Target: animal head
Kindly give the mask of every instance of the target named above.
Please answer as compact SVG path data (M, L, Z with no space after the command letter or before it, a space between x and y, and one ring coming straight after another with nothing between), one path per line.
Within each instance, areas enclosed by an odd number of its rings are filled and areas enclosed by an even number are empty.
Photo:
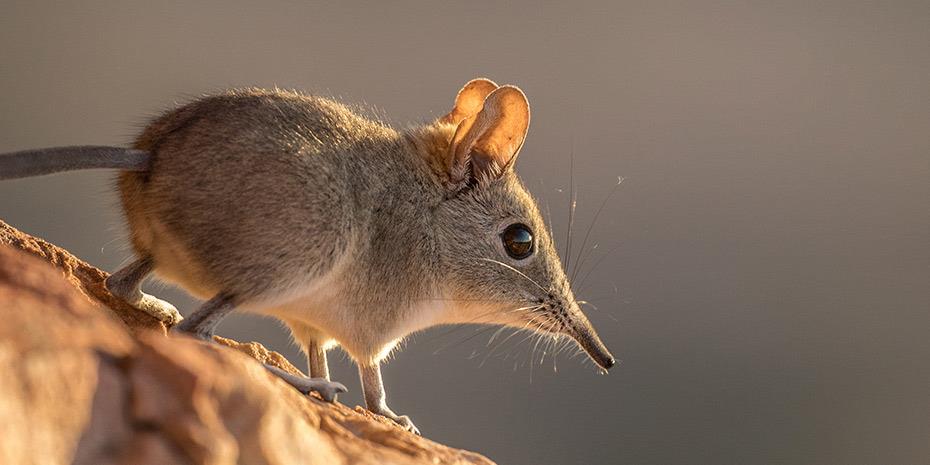
M452 111L434 124L445 136L442 143L434 144L431 155L448 191L445 199L436 209L440 278L455 321L462 322L504 325L572 338L604 370L614 365L614 359L597 335L575 298L550 234L536 203L514 171L514 165L526 136L530 119L529 104L523 92L515 86L499 86L486 79L477 79L466 84L458 94Z

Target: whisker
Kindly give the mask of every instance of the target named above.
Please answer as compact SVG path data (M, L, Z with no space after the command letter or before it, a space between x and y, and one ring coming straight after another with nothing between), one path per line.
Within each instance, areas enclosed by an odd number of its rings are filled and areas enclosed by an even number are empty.
M534 336L544 334L544 328L541 323L538 323L526 337L518 342L517 345L521 344L525 342Z
M539 333L537 333L537 336L536 341L533 347L531 358L531 363L535 363L535 354L541 341L543 339ZM543 352L543 359L545 356L545 352Z
M479 302L502 303L509 303L514 301L511 299L476 299L454 298L427 298L423 298L411 299L411 302L433 301L452 302Z
M571 274L572 281L579 270L582 264L582 254L584 254L586 245L594 226L595 226L605 206L620 186L625 179L622 177L618 177L618 181L611 190L602 202L596 212L588 228L583 240L576 263L575 268Z
M557 333L550 335L547 345L547 349L550 354L553 361L553 368L554 372L557 371L556 364L556 360L558 353L558 348L561 343L562 335L563 334Z
M468 328L468 325L477 324L481 324L480 321L485 317L495 314L500 313L500 309L495 309L481 313L464 322L457 323L450 329L440 334L426 340L427 343L438 338L446 336L460 330ZM526 307L522 307L503 311L505 313L514 313L514 312L530 310L534 308L534 306L530 306Z
M572 272L570 278L570 282L573 282L577 275L582 269L581 263L586 262L589 257L600 247L600 243L594 243L592 247L586 250L582 249L582 251L580 254L579 260L576 264L575 268Z
M496 328L496 326L490 325L478 329L475 333L460 340L454 341L444 345L434 351L433 356L451 347L456 346L463 344Z
M622 246L622 244L618 244L603 255L602 255L586 273L582 278L576 288L579 293L583 291L583 287L587 280L590 276L606 258Z
M492 263L500 265L518 274L528 280L545 293L548 293L549 291L541 286L540 284L525 274L517 269L511 266L499 261L487 258L479 258L478 260L486 261Z
M488 323L485 328L478 330L475 334L468 336L461 340L451 342L442 346L434 351L434 355L453 346L461 345L477 337L486 333L499 327L496 324ZM475 317L468 322L459 324L448 331L427 340L429 341L434 340L439 337L446 336L461 329L469 327L464 325L474 324L485 316L500 312L497 310L484 313ZM535 316L531 313L543 306L540 305L534 305L507 310L503 313L529 312L531 321Z
M574 138L572 138L570 156L570 171L569 214L565 255L566 259L565 265L566 269L569 267L573 251L572 248L572 234L575 212L577 201L577 195L574 188Z
M561 337L560 340L559 346L556 351L554 356L557 356L567 348L571 346L573 342L574 341L569 338L565 337Z
M490 347L490 346L493 342L500 334L502 332L508 328L507 326L501 326L489 339L487 345L486 343L486 347Z
M534 367L536 364L535 359L535 355L539 345L542 340L550 335L549 331L551 331L555 326L555 322L550 321L548 322L544 322L538 325L533 333L531 333L531 336L536 338L536 342L534 344L529 357L530 375L531 383ZM540 366L544 358L546 353L544 353L540 361Z
M544 362L547 355L549 355L551 350L553 346L554 336L546 337L546 340L543 345L542 354L540 361L540 366L542 366Z
M585 305L595 309L595 310L600 311L600 309L596 306L586 301L578 301L576 302L580 305ZM616 323L619 323L619 321L614 315L609 312L604 312L604 314L610 318L610 319Z
M576 303L580 305L586 305L591 307L595 309L595 310L599 310L599 308L595 305L587 301L583 300L577 300Z
M562 343L560 342L559 342L554 349L554 352L552 357L553 365L553 373L557 373L557 363L558 349L558 345Z
M555 244L555 237L553 231L553 220L550 207L550 202L547 196L544 201L546 210L546 223L549 235L550 240L553 244L557 251L557 244ZM545 192L544 184L542 179L540 179L540 187L543 192Z
M516 343L514 347L518 347L521 344L534 336L539 335L539 331L541 331L543 322L539 321L534 314L530 320L526 322L523 326L512 333L494 348L486 357L486 359L490 357L496 349L500 347L515 335L522 332L530 332L524 338Z
M525 323L522 327L518 328L512 328L515 330L503 340L499 342L496 346L491 349L488 354L482 362L480 366L483 366L487 359L491 357L496 350L502 346L509 340L514 336L519 333L527 330L530 324L535 320L535 316L531 316L530 320Z
M543 339L544 335L548 340L551 332L556 326L555 322L549 322L546 327L540 335L535 344L533 350L534 355L539 344ZM540 365L542 365L546 355L546 348L544 344L542 355L540 359Z
M489 350L489 351L482 360L478 367L483 367L487 361L498 349L515 335L520 332L526 328L508 328L513 330L509 335Z
M501 347L505 344L513 337L522 332L527 331L533 331L529 327L531 323L535 320L535 317L531 317L530 321L525 322L522 327L518 328L514 328L514 331L495 346L491 350L484 358L481 362L482 367L486 361ZM510 359L510 352L504 355L504 360ZM516 370L516 364L513 369ZM518 343L515 347L520 345Z

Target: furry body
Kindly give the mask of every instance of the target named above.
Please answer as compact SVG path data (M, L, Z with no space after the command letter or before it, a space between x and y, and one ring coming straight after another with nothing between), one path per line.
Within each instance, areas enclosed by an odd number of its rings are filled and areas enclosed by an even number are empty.
M476 78L459 91L452 112L434 122L398 131L329 99L276 90L244 89L202 98L158 117L141 133L132 150L115 148L56 148L0 156L0 179L84 168L120 167L118 186L137 259L106 280L111 293L172 325L181 318L174 306L141 291L140 284L152 271L207 301L176 328L209 341L222 317L237 309L276 317L286 323L308 357L310 379L268 369L303 392L316 391L329 401L346 388L329 380L325 351L338 343L358 364L367 407L417 432L409 418L394 413L387 405L379 363L408 334L437 324L472 323L505 325L574 339L605 371L615 362L579 308L539 210L513 169L529 125L529 104L521 90ZM73 149L74 159L61 156Z
M396 339L437 321L439 309L425 304L439 296L441 284L424 264L438 257L430 232L435 230L434 219L426 213L442 200L441 179L430 168L427 158L408 137L380 123L364 118L343 105L327 99L277 91L245 90L207 98L166 114L149 126L134 146L153 153L149 172L120 174L119 185L133 245L139 255L152 255L156 273L205 299L223 291L236 296L243 310L276 316L292 326L316 328L326 340L335 339L359 362L375 361ZM436 137L450 139L453 126L436 125Z

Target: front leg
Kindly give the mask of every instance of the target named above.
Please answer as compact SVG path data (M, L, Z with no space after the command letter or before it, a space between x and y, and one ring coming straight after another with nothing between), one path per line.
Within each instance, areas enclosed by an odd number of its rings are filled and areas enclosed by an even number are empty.
M314 327L300 321L292 320L284 320L291 332L294 338L300 345L307 358L308 367L308 371L311 377L316 378L330 379L327 361L327 356L325 348L327 340L331 339Z
M404 415L398 415L389 408L386 401L386 396L383 385L379 364L376 363L371 365L359 365L359 370L365 399L368 410L391 419L409 431L419 435L420 433L408 416Z
M313 340L308 342L306 351L307 353L308 369L311 376L317 378L330 379L328 367L326 350L322 341L318 339Z

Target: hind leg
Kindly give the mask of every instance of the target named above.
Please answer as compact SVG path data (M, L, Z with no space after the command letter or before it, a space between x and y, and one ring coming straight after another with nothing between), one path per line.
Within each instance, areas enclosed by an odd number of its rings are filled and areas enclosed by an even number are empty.
M347 388L340 383L321 378L297 376L289 373L277 367L265 364L265 368L304 394L308 394L312 391L318 392L323 399L328 402L334 402L338 394L347 392Z
M221 293L203 304L188 317L177 326L177 330L207 341L212 341L215 330L219 323L230 313L234 310L234 299L229 294Z
M218 325L235 307L235 299L229 294L221 293L205 303L186 319L177 326L177 330L187 333L204 340L212 341L215 330ZM304 394L314 391L318 392L324 400L330 402L334 401L338 393L348 391L343 384L330 381L326 378L310 378L294 375L275 366L264 364L265 368Z
M337 389L327 391L316 389L326 401L335 401L339 392L346 392L345 387L340 383L330 381L326 352L326 343L330 338L314 327L299 322L289 321L287 323L295 339L299 343L307 358L309 378L303 378L310 383L325 382ZM300 384L290 383L299 389L301 389Z
M142 292L140 287L141 283L154 269L154 263L151 256L144 256L111 275L105 282L106 287L111 293L169 326L173 326L183 319L177 309L169 303L153 296Z

